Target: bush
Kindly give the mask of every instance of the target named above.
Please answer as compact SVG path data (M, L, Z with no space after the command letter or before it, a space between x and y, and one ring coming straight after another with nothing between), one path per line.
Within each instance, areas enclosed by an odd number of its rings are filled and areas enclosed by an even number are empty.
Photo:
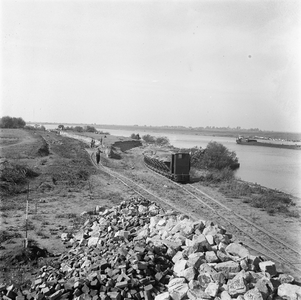
M140 140L141 139L139 134L132 133L130 137L132 138L130 139Z
M83 132L83 127L79 126L75 126L73 130L77 132Z
M158 137L157 139L156 137L155 143L162 146L169 145L170 143L168 138L166 137Z
M148 134L143 136L142 135L142 139L147 143L152 144L162 145L160 146L170 145L170 142L168 138L166 137L157 137L157 138Z
M202 181L208 183L212 183L214 184L222 182L228 182L233 180L234 179L234 175L233 171L229 168L225 168L222 170L211 170L207 172L205 176L202 177Z
M215 142L210 142L207 146L205 150L200 149L200 150L195 152L192 156L193 157L192 162L192 166L209 169L214 169L221 170L226 168L230 168L234 165L238 163L238 159L235 152L229 150L223 145L219 143Z
M92 126L86 126L86 131L89 132L94 132L92 133L97 132L96 128Z
M0 128L24 128L26 124L26 123L22 118L18 118L6 116L5 116L1 118L0 119Z
M155 144L155 138L152 136L148 134L143 136L142 135L142 139L147 143L151 144Z
M0 177L2 181L8 182L16 184L23 184L27 182L26 178L30 178L37 177L39 174L32 170L24 166L18 165L7 165L2 171Z

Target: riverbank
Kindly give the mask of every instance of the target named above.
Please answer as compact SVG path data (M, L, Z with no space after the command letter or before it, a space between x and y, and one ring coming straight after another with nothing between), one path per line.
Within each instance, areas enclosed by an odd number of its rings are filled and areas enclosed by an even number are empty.
M26 234L29 240L33 241L42 248L55 255L68 251L69 244L62 241L62 235L75 232L96 206L111 207L131 198L133 194L128 188L92 164L88 153L85 149L88 145L76 140L52 133L43 131L1 130L1 137L9 142L1 145L1 168L6 160L11 164L25 165L40 175L29 180L29 187L25 184L15 193L5 193L2 189L1 206L1 217L3 224L1 231L1 282L14 279L24 282L34 277L34 272L40 267L42 263L55 264L55 257L44 258L39 261L26 262L24 257L20 256ZM187 204L181 195L177 194L167 181L147 170L143 163L142 155L145 146L122 151L118 146L116 150L120 156L119 160L110 159L102 152L101 161L105 166L115 171L134 178L153 192L167 198L171 199L172 203L172 209L183 211L197 219L208 219L201 211L194 212ZM226 197L218 191L218 187L203 184L199 181L197 184L204 192L228 206L245 217L250 219L298 249L301 245L300 218L289 216L284 217L282 213L269 214L265 211L251 206L246 202L244 197ZM126 137L115 137L110 135L104 138L106 145L111 145L117 141L125 141ZM301 213L301 207L297 205L288 208ZM27 198L29 203L28 208L28 221L26 225L26 202ZM244 236L236 236L236 241L244 241ZM163 203L159 204L167 209L171 208ZM17 277L21 270L23 278ZM226 227L228 224L219 224Z

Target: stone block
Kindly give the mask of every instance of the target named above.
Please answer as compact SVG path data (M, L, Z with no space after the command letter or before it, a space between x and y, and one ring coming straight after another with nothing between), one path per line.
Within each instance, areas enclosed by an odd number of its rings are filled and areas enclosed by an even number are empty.
M278 278L281 284L286 283L293 283L295 279L294 278L294 277L288 274L279 274Z
M237 256L241 258L249 257L250 254L248 249L247 249L243 246L237 243L230 243L226 248L225 250L227 254L229 254L233 256Z
M206 252L205 253L205 258L208 263L212 263L217 262L219 261L218 257L217 257L215 252L213 251L208 251Z
M229 280L227 284L228 288L228 291L231 296L232 297L236 297L239 295L244 295L247 290L247 287L244 278L240 277L234 277L233 279Z
M212 282L212 278L209 273L200 273L197 278L199 282L202 289L206 289L209 284L210 283Z
M198 253L193 253L188 256L187 266L189 267L193 267L197 270L204 261L205 257L205 254L202 252L196 252Z
M254 288L249 290L243 295L245 296L243 296L245 300L263 300L262 294L260 292L257 288Z
M225 261L227 262L222 262L215 265L214 269L219 272L232 273L237 273L241 270L240 265L238 262L230 261Z
M174 270L173 270L176 275L179 276L180 276L181 273L184 269L185 271L185 269L187 265L187 260L183 259L176 261L176 263L174 265Z
M59 298L63 293L63 290L59 290L54 293L50 295L48 299L51 300L55 300Z
M276 266L274 262L270 261L263 261L265 262L260 262L259 265L260 270L263 272L269 273L271 276L275 276L277 275Z
M187 293L189 289L188 286L188 284L184 283L180 284L179 284L173 288L170 292L170 295L173 300L181 300L186 298L187 297Z
M210 234L209 234L205 236L207 241L209 244L209 245L213 246L211 245L215 245L214 237Z
M224 290L224 291L221 292L220 296L221 300L231 300L232 299L228 292Z
M165 292L157 295L156 296L154 300L170 300L170 296L169 292Z
M214 298L215 298L218 293L219 289L219 284L215 282L210 282L206 288L205 291L205 293Z
M187 293L187 297L191 300L210 299L211 299L211 296L205 293L205 291L199 288L194 288L196 289L189 289Z
M189 267L187 268L181 272L180 273L180 277L184 277L187 281L188 282L195 279L196 275L196 269L193 267Z
M167 286L168 290L169 291L170 291L176 286L180 284L182 284L186 282L185 278L177 277L172 279L171 279L168 284Z
M300 286L287 283L282 283L278 288L277 294L284 299L289 300L299 300L301 297L301 288Z

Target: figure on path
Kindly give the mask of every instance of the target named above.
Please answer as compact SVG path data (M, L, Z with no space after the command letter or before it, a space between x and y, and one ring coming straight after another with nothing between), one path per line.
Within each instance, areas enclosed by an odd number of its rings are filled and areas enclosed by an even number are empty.
M97 166L99 164L100 160L100 154L101 152L99 148L98 148L96 152L96 160Z

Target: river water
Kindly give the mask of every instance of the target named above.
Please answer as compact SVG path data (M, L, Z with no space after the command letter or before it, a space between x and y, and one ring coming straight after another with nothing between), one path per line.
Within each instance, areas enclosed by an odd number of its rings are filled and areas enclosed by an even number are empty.
M286 192L295 196L301 198L301 151L297 150L254 146L250 146L238 145L234 138L196 135L175 133L155 132L148 130L143 130L139 129L136 133L132 129L126 130L109 129L104 127L94 126L101 131L108 132L112 135L129 137L133 133L138 134L141 136L148 134L155 136L166 136L172 145L176 147L186 148L199 147L205 148L210 141L215 141L221 143L231 151L235 151L240 163L240 167L236 172L236 177L246 181L260 184L260 185ZM45 125L46 128L56 128L49 125Z

